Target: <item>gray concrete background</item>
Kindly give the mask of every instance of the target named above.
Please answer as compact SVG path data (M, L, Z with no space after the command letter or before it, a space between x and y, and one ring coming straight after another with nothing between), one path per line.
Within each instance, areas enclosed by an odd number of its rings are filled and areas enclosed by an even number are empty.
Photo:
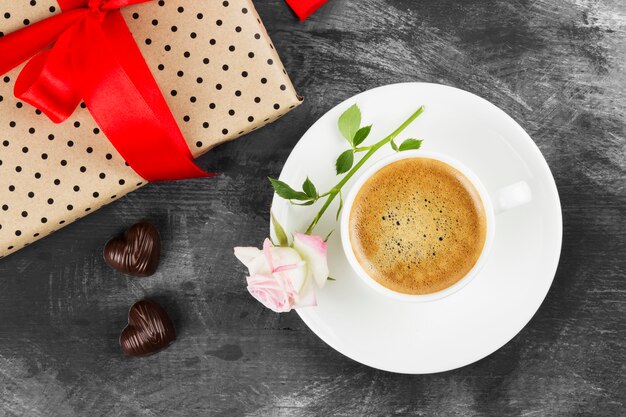
M281 0L257 1L258 8L299 92L307 97L304 105L269 127L214 150L199 161L204 168L223 173L218 179L150 185L0 262L0 416L353 416L370 415L617 416L626 414L626 328L626 4L620 0L503 0L361 1L332 0L307 22L299 24ZM326 111L351 95L376 86L403 81L439 82L475 92L507 111L529 132L544 154L554 174L561 197L564 219L564 241L561 261L554 284L539 312L520 334L493 355L462 369L429 376L396 375L370 369L347 359L324 344L293 313L278 315L263 308L245 292L243 270L231 255L233 245L257 245L266 234L271 193L264 177L278 174L291 149L309 126ZM150 220L160 227L164 240L164 256L158 273L150 279L129 279L109 269L101 259L101 248L108 238L138 220ZM117 341L131 303L148 295L164 304L179 328L179 340L164 353L135 360L121 355Z

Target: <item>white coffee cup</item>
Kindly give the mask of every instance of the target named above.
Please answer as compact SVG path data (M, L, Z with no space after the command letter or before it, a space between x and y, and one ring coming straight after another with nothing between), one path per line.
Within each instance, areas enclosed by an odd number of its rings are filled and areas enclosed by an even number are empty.
M476 175L459 161L440 153L417 150L396 153L380 160L368 169L359 177L347 196L345 200L340 222L341 238L344 251L350 265L361 279L372 288L381 294L400 301L419 302L426 302L438 300L448 296L458 291L467 285L478 273L488 260L495 234L495 216L502 212L530 202L532 198L530 187L525 181L519 181L499 189L494 193L490 194ZM358 261L354 253L350 239L349 226L350 215L355 198L363 185L369 178L383 167L400 160L411 158L426 158L438 160L451 166L461 172L473 185L478 192L483 204L487 221L486 237L482 252L473 268L461 279L449 287L434 293L415 295L396 292L384 286L369 276Z

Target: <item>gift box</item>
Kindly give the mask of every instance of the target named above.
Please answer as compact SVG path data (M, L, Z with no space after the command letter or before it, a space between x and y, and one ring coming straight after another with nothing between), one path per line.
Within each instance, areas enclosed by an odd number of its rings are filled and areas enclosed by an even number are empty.
M131 5L120 10L194 158L218 145L243 135L279 118L301 102L250 0L162 0ZM14 97L15 81L23 68L23 64L0 77L0 258L12 253L140 187L148 182L133 170L107 138L83 103L63 122L55 124L40 110ZM0 7L0 37L60 13L59 4L52 0L22 0L15 2L4 2Z

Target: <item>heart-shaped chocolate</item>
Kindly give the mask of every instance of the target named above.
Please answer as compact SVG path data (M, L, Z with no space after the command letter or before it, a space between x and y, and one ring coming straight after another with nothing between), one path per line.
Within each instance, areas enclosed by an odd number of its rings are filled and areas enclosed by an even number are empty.
M171 344L176 338L176 332L172 322L167 313L160 305L153 301L149 300L142 300L135 303L131 308L128 314L128 324L122 332L119 339L120 346L123 352L130 356L143 356L158 352Z
M161 242L159 233L155 226L149 223L139 223L132 226L125 232L121 235L113 238L106 244L103 253L106 263L114 269L132 276L145 277L149 276L155 273L159 263L161 247Z

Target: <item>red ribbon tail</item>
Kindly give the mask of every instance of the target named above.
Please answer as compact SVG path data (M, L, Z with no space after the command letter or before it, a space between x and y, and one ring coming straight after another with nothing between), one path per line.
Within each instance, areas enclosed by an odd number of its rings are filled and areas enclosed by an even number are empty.
M149 181L170 180L209 176L194 163L190 151L154 79L142 57L125 49L137 47L118 10L109 12L101 25L97 18L89 15L79 23L72 50L72 61L78 90L97 123L118 151L138 174ZM142 95L147 89L151 94Z
M293 11L294 11L301 21L304 21L320 7L329 0L286 0L287 3Z

